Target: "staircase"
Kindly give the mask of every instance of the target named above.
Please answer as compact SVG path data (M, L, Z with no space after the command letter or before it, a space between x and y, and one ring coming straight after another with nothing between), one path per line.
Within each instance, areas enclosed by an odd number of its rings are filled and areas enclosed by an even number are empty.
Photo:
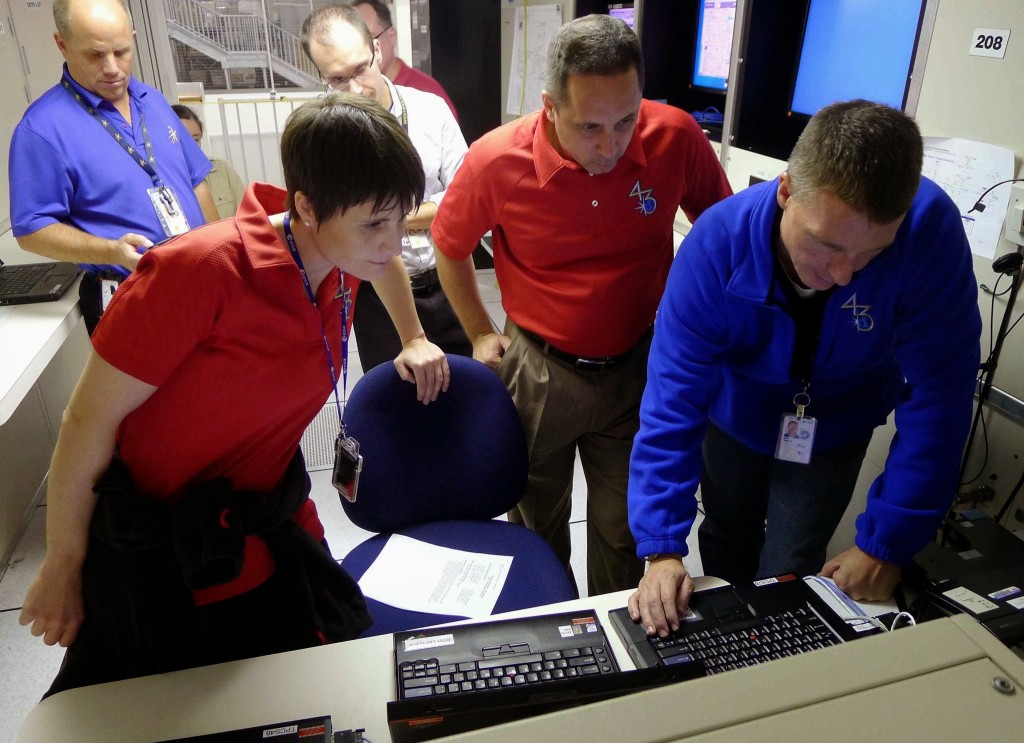
M269 50L274 73L303 88L321 86L318 72L303 51L298 37L271 23L265 24L262 16L241 14L225 14L204 5L197 0L163 0L169 36L215 61L226 70L234 68L268 68L267 33L269 29Z

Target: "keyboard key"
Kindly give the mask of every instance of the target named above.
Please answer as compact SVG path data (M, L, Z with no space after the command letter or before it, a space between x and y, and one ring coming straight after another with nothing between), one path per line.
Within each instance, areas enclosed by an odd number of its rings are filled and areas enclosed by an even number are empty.
M439 683L438 677L434 676L430 676L424 677L410 679L403 681L403 685L406 689L422 687L427 687L435 685Z
M404 695L406 699L418 698L430 696L432 695L432 687L429 686L423 687L408 689L404 689Z
M578 658L574 658L569 661L570 666L575 667L580 667L591 666L596 665L596 660L592 657L582 657Z

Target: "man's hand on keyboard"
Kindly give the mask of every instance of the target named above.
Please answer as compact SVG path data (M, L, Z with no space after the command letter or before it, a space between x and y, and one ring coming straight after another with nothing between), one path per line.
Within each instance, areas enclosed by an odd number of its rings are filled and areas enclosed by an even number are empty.
M890 598L901 576L901 568L897 565L882 560L865 553L857 547L853 547L826 562L819 575L832 578L838 588L854 600L877 601L886 600Z
M671 633L679 628L680 615L685 614L691 596L695 588L694 583L683 564L680 555L662 555L650 561L645 576L641 579L638 589L629 597L628 606L632 620L640 622L649 636L667 637Z

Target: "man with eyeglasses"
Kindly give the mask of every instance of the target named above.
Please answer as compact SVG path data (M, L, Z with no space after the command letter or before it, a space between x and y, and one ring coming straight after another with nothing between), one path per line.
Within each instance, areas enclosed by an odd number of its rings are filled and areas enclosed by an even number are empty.
M429 75L405 63L395 52L397 45L397 30L393 24L391 13L387 5L379 0L354 0L351 4L357 9L367 26L372 37L380 43L380 67L384 75L397 85L432 93L440 97L445 101L458 121L458 113L453 103L440 83Z
M472 347L440 285L430 235L430 228L438 207L467 150L465 140L453 115L443 100L434 94L397 85L382 74L382 44L373 37L359 12L347 3L318 8L303 23L300 37L303 48L320 73L328 90L353 93L374 99L399 120L407 131L423 163L426 185L423 203L407 217L407 237L403 245L403 260L409 275L418 315L428 338L448 353L472 356ZM402 349L401 342L382 303L371 284L365 283L360 288L358 306L354 319L354 330L363 371L395 358Z

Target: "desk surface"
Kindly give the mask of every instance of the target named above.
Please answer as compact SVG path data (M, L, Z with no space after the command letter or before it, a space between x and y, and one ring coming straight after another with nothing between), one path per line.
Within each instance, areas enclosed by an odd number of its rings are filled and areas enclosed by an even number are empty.
M0 307L0 425L6 423L80 320L81 314L78 308L78 279L59 301ZM42 262L42 258L20 251L14 254L9 250L0 255L7 264Z
M483 743L555 740L671 741L694 735L703 740L863 740L867 729L879 740L1017 740L1024 723L1024 663L971 619L961 616L708 678L700 679L464 735L465 739ZM329 714L336 730L363 728L374 743L389 741L385 704L395 696L391 635L66 691L39 704L26 719L17 740L23 743L62 741L152 741ZM585 608L595 609L605 623L612 649L624 670L634 668L606 617L608 610L625 604L628 591L511 613L503 617ZM1017 690L1007 694L992 688L996 676L1010 680ZM712 578L697 578L699 590L721 583Z
M367 737L375 743L389 741L385 704L396 698L392 636L384 635L336 644L66 691L45 700L30 712L16 739L24 743L69 740L98 743L160 740L328 714L332 716L335 730L365 728ZM630 590L495 616L501 618L593 607L601 616L615 654L624 670L635 668L606 619L608 610L624 606ZM710 577L698 585L712 586Z

